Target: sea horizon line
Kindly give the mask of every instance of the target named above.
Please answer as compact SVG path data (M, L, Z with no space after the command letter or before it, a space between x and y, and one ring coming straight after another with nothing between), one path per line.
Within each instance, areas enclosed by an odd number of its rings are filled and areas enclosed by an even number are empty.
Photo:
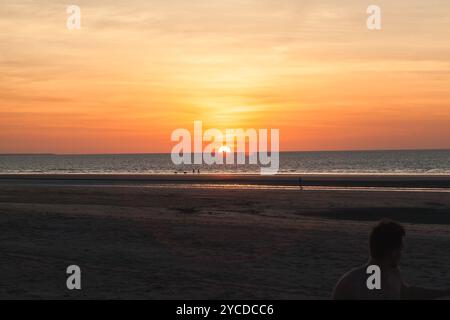
M429 151L450 151L450 147L448 148L424 148L412 149L408 148L402 149L364 149L322 150L288 150L280 151L280 153L326 153L353 152L388 152ZM127 152L111 153L107 152L103 153L61 153L44 152L40 153L0 153L0 156L78 156L101 155L170 155L170 152ZM197 154L192 152L189 154ZM232 153L238 153L237 151Z

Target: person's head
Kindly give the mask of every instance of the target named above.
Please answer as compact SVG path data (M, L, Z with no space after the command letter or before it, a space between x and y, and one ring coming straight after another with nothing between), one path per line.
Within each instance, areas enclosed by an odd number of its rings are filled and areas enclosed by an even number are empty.
M369 239L370 255L372 259L389 263L396 267L399 264L403 247L403 239L405 235L405 230L400 224L394 221L386 219L383 219L377 223L371 231Z

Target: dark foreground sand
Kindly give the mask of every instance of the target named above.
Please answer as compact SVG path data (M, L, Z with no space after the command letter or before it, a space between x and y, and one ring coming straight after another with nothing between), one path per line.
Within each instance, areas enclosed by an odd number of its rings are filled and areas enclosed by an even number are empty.
M328 298L335 283L346 270L365 262L367 255L367 234L374 221L384 216L399 220L405 224L408 235L408 243L402 268L407 281L421 286L450 287L450 193L434 192L396 192L253 189L232 187L218 187L124 186L21 185L4 183L0 185L0 298L123 298L156 299L293 299ZM82 291L67 291L65 268L71 264L78 264L82 270Z

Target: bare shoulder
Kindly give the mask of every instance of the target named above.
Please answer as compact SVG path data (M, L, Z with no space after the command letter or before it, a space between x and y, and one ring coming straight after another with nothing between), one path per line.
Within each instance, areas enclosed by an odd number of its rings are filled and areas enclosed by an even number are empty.
M354 293L360 291L356 287L360 285L365 282L366 272L365 274L366 266L359 266L361 267L354 268L349 271L342 276L339 280L333 291L332 298L335 299L352 299L356 297L353 297Z
M366 266L361 266L352 269L343 275L339 281L338 284L342 282L344 284L349 282L353 283L361 279L365 279L366 275Z

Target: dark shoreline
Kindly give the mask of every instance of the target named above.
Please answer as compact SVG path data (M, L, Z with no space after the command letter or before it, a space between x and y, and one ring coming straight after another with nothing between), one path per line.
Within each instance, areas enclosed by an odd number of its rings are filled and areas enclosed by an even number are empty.
M350 269L367 261L367 236L374 223L381 218L390 218L401 222L407 230L407 243L402 271L408 283L426 287L441 287L449 283L450 197L437 192L345 191L280 189L198 188L170 188L163 185L127 187L101 185L47 185L39 183L34 185L0 183L0 272L2 276L0 299L285 299L327 299L340 276ZM82 290L76 293L66 289L66 268L73 264L80 266L82 273Z
M414 188L450 188L450 175L407 175L353 174L281 174L268 176L253 174L183 174L178 174L0 174L0 184L31 184L72 185L76 184L91 185L107 185L128 184L135 185L158 184L242 184L250 185L303 186L356 187L391 187Z

